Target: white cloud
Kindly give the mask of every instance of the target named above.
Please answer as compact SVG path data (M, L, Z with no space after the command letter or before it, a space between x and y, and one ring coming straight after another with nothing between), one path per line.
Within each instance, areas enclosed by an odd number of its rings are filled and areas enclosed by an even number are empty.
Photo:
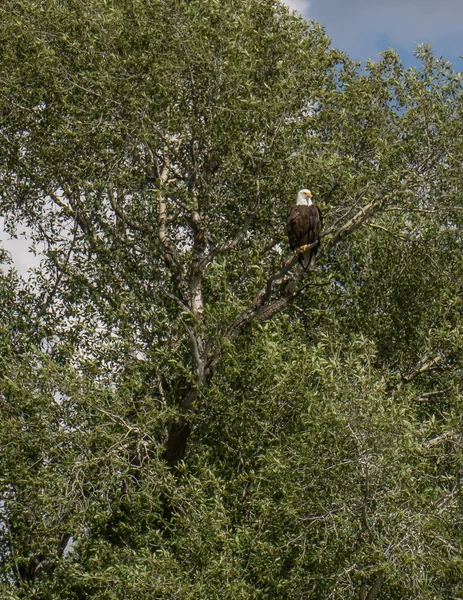
M297 11L302 14L306 19L310 18L309 14L311 6L311 1L307 0L284 0L285 4L286 4L292 9Z
M418 44L425 43L437 44L442 52L446 53L446 40L463 38L463 2L459 0L442 0L438 3L432 0L361 0L311 0L311 16L325 26L328 34L332 39L335 46L364 59L378 51L378 44L385 44L378 39L383 37L392 48L399 46L411 50ZM447 47L451 52L454 46ZM463 44L459 43L462 50Z

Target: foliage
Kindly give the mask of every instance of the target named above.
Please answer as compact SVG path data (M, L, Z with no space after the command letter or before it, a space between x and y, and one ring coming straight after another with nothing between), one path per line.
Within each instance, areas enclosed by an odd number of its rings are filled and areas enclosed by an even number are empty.
M462 595L461 477L462 267L461 260L462 78L424 46L417 49L418 68L405 71L392 50L362 69L330 45L321 25L306 22L271 0L115 0L104 2L73 0L5 0L1 7L0 204L8 232L27 231L44 258L27 282L10 269L1 274L1 470L0 585L5 599L278 598L441 598ZM304 273L287 249L284 228L286 208L300 187L310 187L325 217L324 236L316 272Z

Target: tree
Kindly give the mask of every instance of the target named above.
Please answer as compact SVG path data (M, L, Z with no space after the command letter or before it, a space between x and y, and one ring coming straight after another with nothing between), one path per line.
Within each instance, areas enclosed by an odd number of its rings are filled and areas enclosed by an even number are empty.
M461 343L460 262L454 252L460 247L461 80L451 67L420 47L421 68L404 71L392 50L364 71L330 46L322 27L295 16L277 2L204 0L30 3L13 1L2 7L1 206L11 233L26 225L34 242L45 247L42 264L29 284L5 275L3 418L4 465L3 587L10 598L154 598L328 598L427 597L458 592L461 579L458 524ZM305 274L287 250L284 234L286 207L299 188L309 186L325 214L326 226L316 274Z

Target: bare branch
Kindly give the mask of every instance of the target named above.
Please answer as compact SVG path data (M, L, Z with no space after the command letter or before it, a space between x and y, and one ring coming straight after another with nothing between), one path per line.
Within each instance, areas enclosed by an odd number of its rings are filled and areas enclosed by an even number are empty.
M34 335L38 331L39 321L46 313L55 295L59 288L63 274L67 272L67 268L76 243L77 225L77 221L74 221L74 226L72 234L72 239L64 259L64 263L61 265L55 255L52 255L57 273L55 282L42 307L37 314L35 320L35 324L33 328ZM47 237L44 231L43 234ZM40 230L41 228L39 224Z
M439 209L422 209L403 207L389 207L384 209L385 212L393 211L397 212L410 213L426 213L433 214L437 213L441 210Z
M164 290L164 293L169 297L175 301L182 309L191 314L191 312L188 306L179 298L173 294L166 290Z
M213 248L209 254L204 258L204 267L214 259L216 255L231 251L237 247L240 242L248 232L252 224L260 209L260 182L258 178L257 182L256 197L254 208L248 215L232 241L226 244Z
M96 406L95 409L99 412L110 418L112 422L119 424L125 427L128 432L134 432L141 433L140 427L131 425L128 423L119 415L106 410L100 407Z

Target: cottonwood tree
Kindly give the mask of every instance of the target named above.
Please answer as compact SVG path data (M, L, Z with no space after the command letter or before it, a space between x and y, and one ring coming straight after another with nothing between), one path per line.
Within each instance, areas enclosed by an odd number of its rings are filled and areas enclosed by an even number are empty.
M4 276L3 383L4 423L3 586L9 597L316 598L434 597L460 590L458 515L459 484L460 282L461 80L445 62L435 59L428 48L418 49L419 69L404 70L392 50L362 70L330 45L322 28L293 15L280 3L215 1L19 2L6 2L1 10L2 54L0 204L10 234L26 229L44 257L29 284ZM300 187L310 187L326 221L316 273L304 274L287 248L285 237L286 208Z

